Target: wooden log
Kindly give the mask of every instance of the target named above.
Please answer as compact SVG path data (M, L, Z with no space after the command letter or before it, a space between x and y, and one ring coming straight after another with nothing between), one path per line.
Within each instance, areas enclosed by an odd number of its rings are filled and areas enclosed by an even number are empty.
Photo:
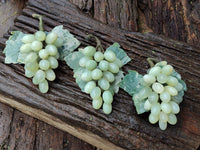
M200 47L200 0L193 1L191 0L164 0L162 1L158 0L141 0L143 1L138 1L138 4L140 8L144 13L146 18L147 24L153 31L154 32L158 34L163 34L172 38L175 39L179 40L184 41L193 45L196 45Z
M123 0L125 1L117 0L70 0L73 4L77 5L82 11L87 13L95 19L107 24L108 24L113 27L120 28L131 31L138 31L138 26L137 21L138 17L137 6L137 1L135 0Z
M92 144L104 149L162 149L197 149L200 143L200 104L199 97L200 88L199 80L200 74L199 70L200 66L199 54L200 50L187 44L152 34L145 34L130 32L110 27L100 23L81 13L75 6L64 0L57 1L51 0L30 0L22 15L17 18L15 25L11 30L20 30L26 32L33 33L38 28L38 21L30 17L32 13L38 13L46 16L44 20L46 24L46 30L50 30L57 25L62 24L82 42L82 46L89 44L94 45L94 42L85 40L86 33L91 33L100 38L104 47L106 47L114 42L119 42L122 47L133 60L124 68L125 73L130 69L138 71L143 74L148 67L146 60L147 57L156 57L162 60L166 60L172 64L178 72L182 74L183 80L185 80L188 86L188 90L181 105L181 112L178 116L178 123L174 126L169 126L166 131L161 131L157 125L152 125L148 122L147 115L137 115L130 96L126 92L122 91L115 95L112 114L108 116L103 113L102 110L97 111L92 108L89 96L81 91L75 83L73 77L73 72L64 62L60 62L60 67L56 70L57 78L55 82L50 83L50 90L48 94L41 94L36 86L32 84L31 80L24 77L24 73L23 66L19 65L4 65L4 56L0 56L0 101L8 104L26 113L72 134ZM4 45L5 38L0 42Z

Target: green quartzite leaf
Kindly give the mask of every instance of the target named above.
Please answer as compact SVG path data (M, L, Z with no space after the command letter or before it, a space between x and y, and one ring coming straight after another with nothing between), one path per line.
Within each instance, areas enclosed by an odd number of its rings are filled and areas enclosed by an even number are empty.
M3 52L3 54L4 52L6 57L5 59L5 63L7 64L14 63L12 64L17 64L18 62L19 51L21 46L23 43L21 41L22 38L25 34L19 31L14 31L13 30L12 35L9 39L10 40L6 41L6 46Z
M143 76L137 72L135 71L130 70L128 71L129 73L125 76L120 84L120 88L124 89L127 93L128 92L132 97L134 93L140 92L138 91L144 87L140 84L141 79Z
M146 100L133 100L134 102L134 104L136 108L137 114L141 114L147 111L145 109L144 107L144 104Z
M85 71L85 68L79 67L78 69L74 70L74 78L76 78L76 82L79 86L82 91L84 92L84 89L86 82L82 81L81 78L82 73Z
M64 42L63 46L62 46L58 49L60 56L60 58L58 59L63 60L64 60L65 57L76 49L80 44L80 42L75 38L74 37L68 30L62 28L64 27L61 25L59 26L57 26L51 31L57 34L59 38L60 38L64 41L63 44Z
M112 90L113 88L114 93L118 93L119 89L119 84L122 80L123 76L124 78L123 71L120 70L116 76L115 75L115 80L111 85Z
M80 68L81 68L79 64L80 57L81 59L84 55L80 52L74 52L65 57L65 59L64 59L68 65L68 66L74 70L76 70Z
M183 87L183 91L187 91L187 87L185 82L182 80L181 81L181 76L178 72L174 71L172 71L174 72L170 75L176 77L178 79L179 83L181 83Z
M107 48L106 50L110 50L114 52L116 54L117 58L121 60L124 65L128 63L128 62L132 60L128 57L128 55L123 51L125 50L121 49L119 44L118 43L114 43L114 44Z

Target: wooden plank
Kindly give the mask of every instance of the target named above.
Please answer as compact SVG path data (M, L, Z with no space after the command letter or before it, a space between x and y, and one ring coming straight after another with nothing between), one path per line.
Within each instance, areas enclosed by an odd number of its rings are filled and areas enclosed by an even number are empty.
M23 112L40 120L42 120L53 126L54 126L62 130L66 131L75 136L87 142L95 145L102 148L103 149L111 149L122 150L122 148L118 147L111 143L110 143L97 135L94 134L89 131L86 131L80 128L74 127L65 122L64 122L56 117L53 116L39 109L36 109L32 107L25 105L14 100L10 98L4 97L4 96L0 94L0 101L13 107Z
M19 15L21 11L24 6L26 0L7 0L7 2L6 3L2 3L0 6L0 17L1 15L0 22L0 37L2 37L6 30L7 31L12 25L13 27L14 21L13 21L18 15L19 17Z
M127 0L123 1L119 0L76 0L70 0L73 4L77 5L83 12L90 14L93 18L98 20L111 26L116 28L120 28L131 31L138 31L138 26L137 21L138 17L137 6L137 1L135 0Z
M156 0L141 0L143 1L138 1L139 8L140 8L143 13L144 13L146 18L147 24L153 31L154 32L158 34L163 34L172 38L175 39L179 40L184 41L193 45L200 47L200 0L193 1L191 0L162 0L164 1Z
M41 121L38 121L37 124L37 129L35 145L35 149L40 150L50 150L50 149L54 150L58 149L59 150L63 150L63 134L65 133L60 130L55 128Z
M9 139L9 143L8 145L11 150L17 149L24 150L33 150L34 148L35 134L36 126L32 126L35 125L36 119L33 118L24 114L23 114L16 110L13 117L13 122L11 126L11 130Z
M13 109L10 107L4 104L0 103L0 144L1 146L6 145L7 145L8 141L7 140L9 136L10 131L10 127L12 120L13 113Z
M39 118L63 130L67 131L92 144L102 148L108 149L120 147L127 149L149 149L149 147L153 149L196 149L200 143L200 115L199 111L200 105L199 98L199 80L200 74L199 69L200 65L199 56L199 49L177 41L172 40L152 34L144 34L122 31L124 30L115 29L100 23L84 15L68 2L63 0L57 1L49 0L51 1L30 0L22 16L19 16L13 29L21 30L25 32L34 32L38 26L38 22L30 16L33 13L39 13L46 16L44 20L46 24L46 29L49 30L57 25L62 24L81 41L83 46L90 44L94 44L94 42L85 40L86 33L91 33L99 37L105 47L109 45L115 41L120 43L125 50L134 60L124 68L125 73L129 69L133 69L138 71L143 74L148 66L145 59L148 57L156 57L160 59L169 61L183 76L183 78L187 83L189 89L181 106L182 110L178 117L178 122L176 126L169 126L167 131L162 131L155 125L148 124L147 115L137 115L130 96L126 93L121 91L114 97L113 110L112 114L108 116L101 111L96 111L92 109L90 98L87 94L82 93L74 81L73 76L73 72L69 69L64 62L60 62L60 66L56 71L57 77L56 81L50 84L51 89L49 93L44 95L40 93L37 87L32 84L31 80L24 77L24 71L22 66L18 65L7 65L3 64L4 58L0 55L0 92L2 96L1 101L6 98L8 99L4 103L8 102L22 111ZM32 107L33 111L28 113ZM42 112L38 113L39 109ZM43 117L47 115L48 113L48 117ZM93 140L87 140L92 138Z

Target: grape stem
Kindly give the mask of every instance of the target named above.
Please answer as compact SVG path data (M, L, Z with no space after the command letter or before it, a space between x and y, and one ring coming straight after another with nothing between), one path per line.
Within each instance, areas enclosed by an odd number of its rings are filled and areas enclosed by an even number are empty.
M154 67L155 63L154 65L154 62L157 63L160 61L154 58L147 58L147 62L148 62L151 68Z
M96 46L96 50L102 52L104 52L104 50L99 39L95 36L91 34L88 34L86 38L87 40L91 40L89 39L94 38L96 41L97 45Z
M32 14L32 17L39 19L39 29L40 31L44 31L44 27L42 26L44 26L43 21L43 16L38 14Z

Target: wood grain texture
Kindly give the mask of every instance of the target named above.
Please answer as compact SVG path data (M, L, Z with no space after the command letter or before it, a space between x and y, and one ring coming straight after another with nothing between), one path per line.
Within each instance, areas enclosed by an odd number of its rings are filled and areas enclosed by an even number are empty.
M118 0L70 0L73 4L77 5L82 11L87 13L94 17L93 18L111 26L116 28L120 28L131 31L138 31L137 19L138 19L137 5L137 1L135 0L122 0L124 1Z
M13 150L32 149L43 150L52 148L52 150L59 150L66 149L64 150L80 149L84 148L90 150L95 149L95 147L63 131L59 130L52 126L50 126L43 122L36 119L30 123L25 121L28 117L29 122L32 118L21 112L17 111L9 106L0 103L0 149L5 150L10 149L8 150ZM1 23L0 28L0 36L7 32L6 30L11 27L14 23L14 19L18 16L21 11L23 6L25 5L25 1L14 0L8 0L0 6L0 15L1 13L0 22ZM30 136L24 135L25 130L30 132L34 134ZM7 19L6 20L5 16L13 15L15 10L17 14ZM17 123L22 125L18 125L17 130L12 128L15 124L15 127ZM20 118L20 123L19 120L13 120L15 116L15 118ZM71 141L68 145L65 141ZM20 134L20 140L18 138ZM65 137L62 136L65 135ZM33 145L34 142L34 147Z
M102 22L110 25L114 27L118 27L127 30L131 31L148 32L153 32L158 34L162 34L169 37L174 39L183 41L196 46L200 47L200 0L126 0L122 1L118 0L69 0L76 5L84 12L88 13L94 18ZM148 26L144 31L143 26ZM142 21L141 19L144 15L144 19Z
M3 33L5 33L9 28L11 26L14 24L14 17L15 19L17 15L18 17L21 11L24 6L26 0L7 0L7 2L6 3L2 3L0 6L0 17L1 15L0 22L0 37L4 36L3 35ZM5 25L6 24L8 25Z
M192 45L196 45L196 46L200 47L200 0L161 0L163 1L157 0L141 0L143 1L138 1L138 4L143 12L144 12L146 18L147 24L153 31L154 32L159 34L163 34L174 39L184 41Z
M166 131L161 131L158 126L149 124L147 118L147 114L141 115L137 115L130 96L126 93L122 91L115 95L112 114L108 116L103 114L102 110L97 111L92 108L90 99L88 95L83 93L74 82L72 70L63 62L60 62L60 67L56 70L57 78L55 82L50 83L50 90L48 94L41 94L36 86L33 86L31 80L24 77L24 73L23 66L19 65L4 65L4 57L0 55L0 93L7 97L25 105L41 110L51 116L59 119L63 122L75 128L81 128L82 139L84 140L84 133L86 136L88 131L120 147L127 149L196 149L200 143L200 99L199 92L200 74L199 70L200 66L199 54L200 50L197 48L189 46L184 43L176 41L152 34L144 34L131 32L127 32L123 30L113 28L100 23L84 15L67 1L62 0L58 1L50 0L48 2L45 0L30 0L27 7L23 10L23 14L17 18L15 25L11 30L19 30L30 33L35 32L38 26L38 21L30 17L32 13L38 13L46 16L44 20L46 24L45 28L49 31L56 25L62 24L82 42L82 46L89 44L94 45L94 42L85 40L86 33L91 33L100 38L104 47L106 47L114 42L119 42L122 47L128 54L134 60L124 67L125 72L130 69L138 71L143 74L148 67L146 60L147 57L155 57L170 62L183 77L187 84L189 89L184 98L184 102L181 105L181 112L178 116L178 123L174 126L169 126ZM5 40L10 35L5 35L5 38L0 41L3 45ZM53 120L45 120L49 122ZM91 143L95 145L97 143Z

